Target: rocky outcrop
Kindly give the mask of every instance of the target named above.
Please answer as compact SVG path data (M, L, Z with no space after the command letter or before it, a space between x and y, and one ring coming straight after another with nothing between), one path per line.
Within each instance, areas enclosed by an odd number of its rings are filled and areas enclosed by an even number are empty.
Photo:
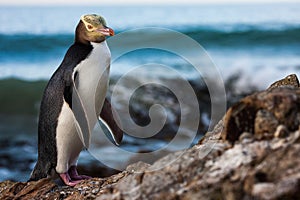
M254 94L246 97L229 109L224 120L224 130L222 133L223 140L234 142L238 139L240 135L246 132L253 133L255 137L259 139L263 137L272 137L277 127L280 125L284 126L288 131L294 131L298 129L300 122L300 90L292 88L274 88L274 89Z
M113 199L117 200L122 199L206 199L300 199L300 161L299 157L300 147L300 113L299 109L300 91L297 87L291 87L275 87L263 92L258 92L244 98L229 109L223 119L217 124L212 132L208 132L196 145L189 149L169 154L150 165L146 163L139 162L129 166L122 172L107 178L95 178L84 181L74 187L60 186L48 178L35 182L24 183L7 181L0 183L0 199L7 199Z
M298 154L300 149L299 112L299 104L300 90L293 88L279 88L254 94L243 99L229 110L223 120L196 145L190 149L171 154L157 161L153 165L139 164L130 166L127 170L128 174L121 180L110 188L102 190L102 194L98 199L300 199L300 160Z

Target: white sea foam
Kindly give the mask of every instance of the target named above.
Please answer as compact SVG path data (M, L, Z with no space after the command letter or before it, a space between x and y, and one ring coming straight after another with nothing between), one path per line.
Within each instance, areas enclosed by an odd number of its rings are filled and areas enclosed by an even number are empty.
M242 91L252 84L259 88L263 88L273 81L284 76L289 73L299 73L300 60L297 39L297 32L300 26L299 4L273 4L275 5L219 6L186 6L183 11L182 6L156 7L147 6L117 7L18 7L0 7L0 34L11 35L20 34L22 44L13 44L14 38L3 36L0 46L1 53L0 58L0 79L11 77L31 80L48 79L59 65L64 53L68 48L67 44L73 40L72 36L79 17L84 13L99 13L107 19L107 24L118 32L131 29L152 26L168 28L186 33L193 33L195 38L200 37L198 42L206 48L211 58L221 73L224 80L238 73L240 77L238 84ZM112 63L111 75L122 75L132 68L141 65L152 63L164 64L175 69L185 77L191 79L198 76L186 62L177 57L156 53L155 55L149 54L137 54L137 56L126 56L120 61ZM122 49L123 45L130 45L137 42L143 42L143 33L139 33L137 37L119 44L118 48ZM169 74L151 70L139 75L168 76ZM169 36L164 36L155 42L160 42ZM290 35L285 37L285 32L281 29L286 29ZM38 38L31 38L31 34L38 34ZM235 39L236 35L243 38L241 40ZM278 40L275 34L281 34ZM265 34L257 41L260 34ZM189 47L182 47L189 51ZM44 36L51 35L50 39ZM49 39L51 44L47 45ZM270 12L265 12L267 8ZM63 38L60 34L65 34ZM38 39L43 41L34 41ZM66 39L68 42L63 43Z

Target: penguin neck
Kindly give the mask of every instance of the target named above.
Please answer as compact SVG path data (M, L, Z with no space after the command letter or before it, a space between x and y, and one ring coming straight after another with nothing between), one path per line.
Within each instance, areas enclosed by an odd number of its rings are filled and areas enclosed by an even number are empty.
M76 28L75 35L75 43L78 43L87 45L91 45L89 41L85 39L86 35L85 37L86 33L85 28L83 23L84 22L80 21Z
M88 45L86 46L91 46L91 42L87 40L81 39L83 38L77 38L76 36L75 43L79 44Z

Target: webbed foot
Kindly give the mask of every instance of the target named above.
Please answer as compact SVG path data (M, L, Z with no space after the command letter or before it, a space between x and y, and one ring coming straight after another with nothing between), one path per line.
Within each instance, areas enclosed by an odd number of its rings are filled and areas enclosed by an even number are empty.
M71 166L69 170L68 169L68 173L69 175L72 180L84 180L91 179L92 177L84 175L79 175L77 171L76 166Z
M59 174L60 178L61 178L65 185L72 186L72 187L79 183L83 180L86 180L92 178L92 177L84 175L79 175L77 171L76 166L71 166L69 170L67 172Z
M79 183L80 182L82 181L80 180L72 180L69 175L67 171L66 173L59 174L60 178L61 178L65 185L72 186L72 187Z

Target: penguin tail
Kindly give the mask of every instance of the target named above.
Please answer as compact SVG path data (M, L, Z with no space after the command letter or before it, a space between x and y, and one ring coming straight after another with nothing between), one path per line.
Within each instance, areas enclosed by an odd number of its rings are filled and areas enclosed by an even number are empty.
M49 167L47 167L47 164L45 165L38 161L35 166L32 172L29 181L28 179L28 183L30 181L36 181L40 179L45 178L48 176L48 172L52 169Z

